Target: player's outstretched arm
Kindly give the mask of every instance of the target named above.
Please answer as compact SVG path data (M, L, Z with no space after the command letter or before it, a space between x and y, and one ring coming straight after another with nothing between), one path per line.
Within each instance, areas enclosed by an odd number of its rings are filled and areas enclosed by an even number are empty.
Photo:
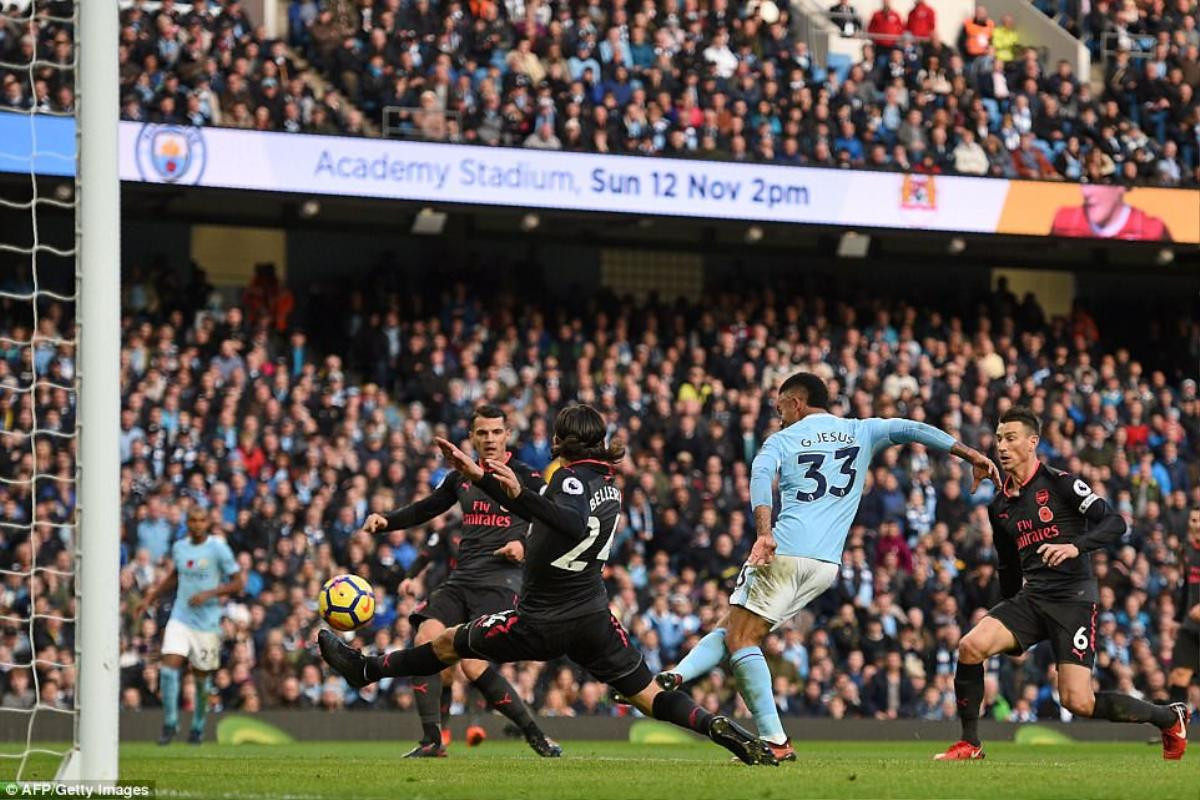
M776 438L770 438L763 446L752 462L751 475L751 500L757 537L747 561L750 566L765 566L773 560L777 544L773 535L772 522L774 481L780 468L781 460Z
M982 480L987 479L991 480L999 488L1002 482L998 468L986 455L957 441L947 433L933 426L909 419L877 420L883 424L886 443L897 445L912 443L918 443L937 451L949 453L971 464L973 480L972 491L977 489Z
M408 528L423 524L452 508L457 499L454 490L453 475L448 475L431 495L387 514L371 513L364 523L363 530L369 534Z

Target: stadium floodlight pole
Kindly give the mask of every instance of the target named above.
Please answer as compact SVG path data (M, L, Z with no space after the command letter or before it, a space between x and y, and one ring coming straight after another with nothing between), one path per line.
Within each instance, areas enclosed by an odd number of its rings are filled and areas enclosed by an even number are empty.
M118 54L114 43L119 37L117 0L81 0L77 5L78 162L76 188L79 204L76 232L78 253L80 369L79 379L80 467L77 612L78 616L78 780L111 783L118 777L119 609L119 546L120 540L118 426L119 413L120 197L118 162Z

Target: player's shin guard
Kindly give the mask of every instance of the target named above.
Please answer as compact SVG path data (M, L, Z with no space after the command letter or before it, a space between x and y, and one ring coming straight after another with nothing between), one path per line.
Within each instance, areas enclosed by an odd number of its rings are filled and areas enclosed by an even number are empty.
M442 717L441 700L443 685L440 674L436 673L429 676L424 676L414 679L411 683L423 731L422 742L441 742L441 736L440 728Z
M427 643L411 649L391 651L383 655L365 659L364 676L370 683L386 677L433 676L449 666L438 658L434 651L432 643Z
M473 683L491 707L500 712L524 732L537 727L524 703L510 684L494 667L489 666Z
M659 720L669 722L707 736L715 716L699 706L685 693L678 690L661 692L655 696L652 707L653 716Z
M962 739L979 747L978 723L984 692L984 664L966 664L960 661L957 667L954 683L956 695L958 712L962 727Z
M208 673L203 676L196 678L195 706L192 719L191 730L197 733L204 733L205 725L209 705L211 688L211 677Z
M673 670L681 676L684 683L692 681L716 668L726 656L726 628L716 628L700 640L697 644Z
M180 691L180 670L172 667L162 666L160 670L160 684L164 714L164 726L174 729L178 723L178 711Z
M1170 707L1157 705L1118 692L1096 692L1092 717L1096 719L1104 719L1115 722L1138 723L1150 723L1164 729L1174 724L1178 718L1176 714Z
M775 744L783 744L787 738L780 720L774 698L771 675L761 650L758 646L749 646L734 652L730 658L740 693L754 717L760 737Z

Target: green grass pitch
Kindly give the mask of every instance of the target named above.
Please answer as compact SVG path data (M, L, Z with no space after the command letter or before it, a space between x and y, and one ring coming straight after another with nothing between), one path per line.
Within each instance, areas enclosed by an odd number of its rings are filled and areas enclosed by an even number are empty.
M775 768L750 768L730 762L725 752L710 744L662 745L573 741L562 742L567 753L561 760L540 760L518 741L489 741L474 749L456 742L446 760L400 760L410 742L310 742L276 746L244 746L127 744L121 747L121 780L155 782L158 797L305 800L342 799L417 800L737 800L741 798L977 798L995 800L1006 798L1145 798L1149 800L1200 800L1200 753L1191 753L1181 762L1163 762L1159 747L1135 744L1091 744L1021 746L1010 743L989 743L987 760L967 763L934 763L930 759L937 745L911 742L798 743L798 761Z

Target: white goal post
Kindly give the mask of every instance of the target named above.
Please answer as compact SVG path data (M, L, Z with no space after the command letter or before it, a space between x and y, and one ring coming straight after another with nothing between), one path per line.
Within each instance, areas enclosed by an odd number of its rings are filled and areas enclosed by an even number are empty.
M78 614L76 641L78 671L76 748L60 769L59 778L109 783L118 778L119 610L119 547L120 543L118 425L120 406L119 365L120 335L120 193L118 169L118 0L78 0L76 37L78 98L76 191L79 202L76 223L79 353L79 523L76 591Z

